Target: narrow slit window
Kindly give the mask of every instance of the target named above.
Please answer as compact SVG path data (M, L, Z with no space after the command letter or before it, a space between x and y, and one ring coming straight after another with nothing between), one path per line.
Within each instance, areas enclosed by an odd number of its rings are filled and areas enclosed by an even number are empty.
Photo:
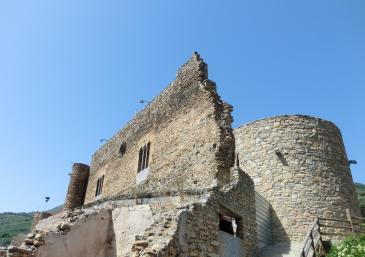
M100 193L98 194L101 194L103 190L104 176L104 174L101 178L101 179Z
M96 191L95 193L95 197L99 196L102 192L104 180L104 175L100 177L99 177L97 181Z
M99 182L100 182L98 178L97 182L95 194L95 198L98 194L99 188Z
M145 164L146 168L148 168L149 160L150 145L150 141L147 145L146 156L146 166Z
M147 155L146 148L146 144L143 148L143 152L142 163L142 169L143 171L146 167L146 153Z
M138 170L136 171L140 172L142 169L142 164L143 154L143 150L142 147L139 151L139 155L138 166Z

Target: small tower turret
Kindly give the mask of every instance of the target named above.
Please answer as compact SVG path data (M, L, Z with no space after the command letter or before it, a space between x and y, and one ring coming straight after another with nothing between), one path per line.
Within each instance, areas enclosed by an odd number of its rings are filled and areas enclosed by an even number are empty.
M74 163L72 168L72 172L65 202L64 207L65 210L73 209L82 206L84 203L85 195L87 187L89 176L90 168L88 165L80 163Z

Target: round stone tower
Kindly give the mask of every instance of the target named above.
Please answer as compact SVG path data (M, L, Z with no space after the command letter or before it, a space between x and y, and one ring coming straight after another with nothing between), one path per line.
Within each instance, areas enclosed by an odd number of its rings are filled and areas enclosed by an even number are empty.
M303 240L311 224L317 216L344 218L346 217L345 209L349 208L354 215L360 215L360 211L356 196L355 189L347 157L340 130L331 122L308 116L295 115L291 116L279 116L256 121L243 126L235 130L236 150L239 154L241 168L252 177L255 184L255 189L271 203L273 210L273 238L278 241L289 240Z
M90 168L88 165L80 163L74 163L72 168L72 172L65 202L64 207L65 210L72 209L82 206L84 202L89 176Z

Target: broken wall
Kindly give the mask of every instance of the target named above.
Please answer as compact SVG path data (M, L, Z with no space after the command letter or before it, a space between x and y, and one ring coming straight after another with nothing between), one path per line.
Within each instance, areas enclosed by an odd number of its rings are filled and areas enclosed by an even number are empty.
M76 257L123 257L127 256L134 257L141 256L150 257L157 256L161 257L176 256L184 257L191 256L214 256L226 248L226 240L221 241L221 216L229 211L236 220L237 227L235 233L226 236L235 241L236 250L240 253L239 257L255 257L257 250L257 235L255 215L255 196L253 183L249 176L237 167L230 170L230 182L222 188L215 188L208 190L204 193L166 197L113 200L107 200L101 201L52 216L39 222L36 226L34 233L28 235L18 252L28 253L24 256L49 257L71 256Z
M100 212L94 213L78 221L70 227L61 224L60 230L54 230L47 233L43 240L42 245L37 249L36 257L63 257L67 256L82 257L86 256L89 257L114 257L110 253L115 252L111 243L112 236L110 233L112 232L111 213L106 210L101 210Z
M158 256L162 257L175 256L185 257L190 256L221 256L219 253L226 250L226 240L221 240L220 219L223 209L230 212L236 218L237 224L235 235L225 235L235 242L237 257L255 257L258 251L257 244L257 235L255 211L255 196L253 183L250 177L238 168L233 168L231 172L231 182L220 190L216 189L212 190L208 195L202 195L200 201L179 206L173 206L158 215L164 218L155 225L146 230L140 241L134 246L133 256ZM170 212L173 215L165 215Z
M93 155L89 181L86 196L86 203L92 202L99 198L114 195L133 190L137 185L139 152L140 148L150 142L149 168L144 171L145 179L139 182L139 191L146 192L158 192L200 190L228 183L229 179L229 168L233 166L234 152L234 139L231 127L232 120L231 113L232 107L222 101L216 91L215 83L208 80L207 66L198 55L194 54L192 58L180 68L174 81L142 111L109 141ZM102 196L95 197L97 179L105 175ZM125 149L121 155L119 151L124 142Z

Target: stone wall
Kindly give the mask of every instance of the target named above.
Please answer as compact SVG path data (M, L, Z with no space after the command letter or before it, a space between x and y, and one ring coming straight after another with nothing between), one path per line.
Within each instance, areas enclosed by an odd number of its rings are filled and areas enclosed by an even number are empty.
M237 221L237 226L235 242L240 244L237 249L245 249L246 257L255 257L257 252L257 236L255 214L255 196L253 182L250 177L239 168L235 167L230 170L230 182L222 188L213 188L195 195L186 195L131 199L100 200L82 207L60 213L43 220L38 223L33 233L29 234L20 248L15 251L25 256L44 257L72 256L77 257L122 257L126 256L135 257L139 256L150 257L156 256L163 257L178 256L182 257L195 256L218 256L225 245L220 236L221 232L219 224L222 210L230 212ZM240 257L245 257L242 251Z
M232 119L231 115L232 107L222 101L216 91L215 83L208 79L207 66L196 52L191 59L180 68L174 81L142 111L92 156L91 170L86 197L86 203L96 201L95 194L97 179L104 175L105 179L101 197L117 195L123 192L135 190L146 192L198 190L224 185L229 182L229 168L233 166L234 158L234 137L231 127ZM139 149L149 141L151 144L147 179L135 189L139 154ZM125 150L121 155L119 151L124 142Z
M344 218L346 208L350 208L353 214L360 215L354 186L341 134L339 130L333 123L320 119L307 116L296 115L274 117L253 122L235 130L236 148L239 153L242 169L250 175L255 184L255 189L270 202L273 208L273 239L278 240L302 240L305 236L310 225L316 216Z
M236 215L241 219L240 224L237 229L240 237L243 241L247 257L255 257L258 249L257 240L257 224L256 220L255 197L255 191L254 184L250 176L239 167L235 167L231 169L231 183L224 187L221 193L216 193L213 198L212 206L214 202L218 204L217 209L222 208L228 210Z
M72 172L70 176L70 182L68 188L66 199L64 205L64 209L72 209L83 205L84 203L87 186L89 177L90 168L88 165L80 163L74 163L72 168Z
M52 214L47 212L34 212L33 215L33 219L30 231L34 231L36 227L36 226L40 221L49 217L53 215Z
M148 205L136 205L138 206L122 207L116 208L112 211L113 227L114 232L115 236L115 248L116 256L125 256L129 252L137 237L143 234L146 229L152 225L156 221L153 219L152 208Z
M190 256L220 256L219 253L223 246L220 240L219 219L222 210L231 212L238 221L235 240L241 241L241 248L245 250L239 257L243 257L245 252L245 257L255 257L257 253L257 235L255 213L255 196L253 183L248 175L238 168L233 168L231 172L231 182L220 190L216 189L212 190L208 195L202 196L200 201L178 205L163 206L155 209L154 213L161 212L155 216L162 217L158 222L154 223L134 245L133 250L134 256L158 256L162 257L177 256L185 257Z
M256 191L255 193L255 203L256 211L257 233L257 242L259 250L261 250L272 243L272 215L271 210L272 208L270 203L258 193Z
M26 250L20 247L13 246L9 246L6 250L0 250L0 257L34 257Z
M85 256L92 257L110 257L109 250L114 247L111 244L111 236L110 232L112 232L111 212L108 210L100 210L82 218L74 222L74 224L65 222L60 224L58 227L58 231L50 231L44 236L42 244L38 249L35 256L38 257L63 257L68 256L81 257Z

